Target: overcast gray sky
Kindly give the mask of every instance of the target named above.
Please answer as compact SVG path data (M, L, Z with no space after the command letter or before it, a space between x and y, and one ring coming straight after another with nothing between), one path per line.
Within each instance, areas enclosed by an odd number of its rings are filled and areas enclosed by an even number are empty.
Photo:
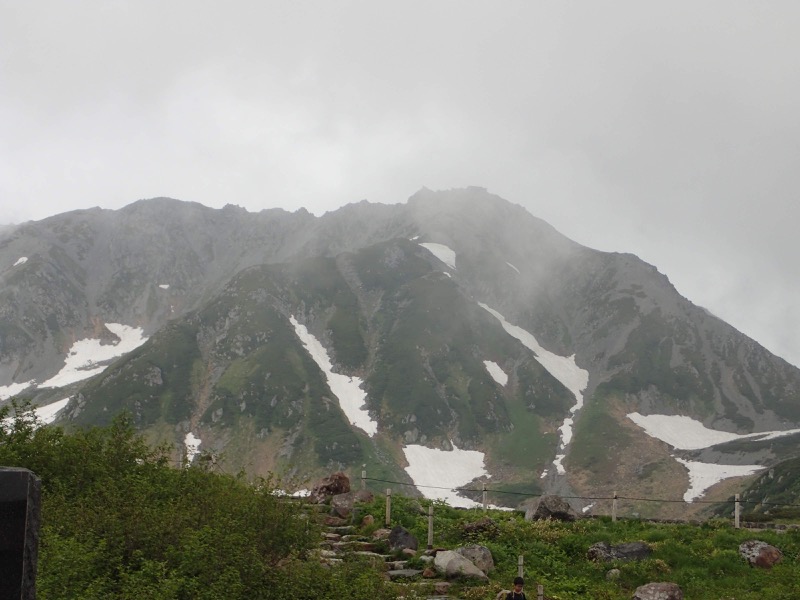
M796 365L800 365L800 271L796 241L800 209L800 3L795 1L545 2L443 0L363 1L89 1L0 0L0 223L36 219L76 208L119 208L141 198L168 196L216 207L231 203L251 209L305 207L318 214L354 201L401 203L423 186L439 189L477 185L523 206L577 242L601 250L632 252L667 274L679 291Z

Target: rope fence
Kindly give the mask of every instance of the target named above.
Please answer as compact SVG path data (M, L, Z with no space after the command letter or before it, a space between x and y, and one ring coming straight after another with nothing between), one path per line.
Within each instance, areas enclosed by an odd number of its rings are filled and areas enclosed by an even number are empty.
M559 496L567 500L578 500L591 502L604 501L611 501L612 505L611 522L617 522L618 502L621 500L639 502L709 504L718 505L733 504L734 512L734 528L741 528L741 511L743 506L750 505L768 507L795 508L800 509L800 503L781 503L761 501L751 501L741 500L739 493L735 494L732 500L713 501L709 500L694 500L690 502L682 499L660 499L618 495L615 491L612 496ZM391 485L411 487L415 489L425 489L481 493L483 509L488 510L488 493L529 497L535 497L543 495L539 493L512 491L488 488L484 482L480 489L464 487L455 488L443 486L421 485L405 482L367 477L366 472L362 470L361 477L361 489L366 489L366 481ZM387 501L386 506L386 524L390 523L391 499L391 488L386 488Z

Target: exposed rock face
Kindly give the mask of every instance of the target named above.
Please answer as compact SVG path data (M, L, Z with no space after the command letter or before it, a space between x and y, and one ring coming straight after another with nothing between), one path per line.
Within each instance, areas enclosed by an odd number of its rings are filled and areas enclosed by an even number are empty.
M309 497L310 502L322 504L326 502L334 496L346 493L350 491L350 479L342 472L336 472L321 480L312 490Z
M392 529L388 539L390 548L393 550L399 550L410 549L416 551L418 547L418 541L412 533L403 527L398 525Z
M469 560L483 572L488 575L495 567L491 552L487 547L480 545L471 545L460 547L454 550Z
M639 587L634 591L633 600L684 600L684 596L680 587L674 583L669 583L660 582L656 583L650 583Z
M630 542L612 546L606 542L598 542L590 547L587 552L587 556L590 560L608 562L615 560L622 560L626 561L637 560L643 560L647 558L651 555L652 551L651 547L643 542Z
M555 495L547 495L542 497L528 508L525 515L525 520L543 520L550 519L562 521L574 521L578 519L578 515L568 502L559 496Z
M446 578L451 579L462 577L481 580L482 581L488 581L488 577L485 573L469 560L457 552L448 550L437 552L434 561L434 565L438 572L442 573Z
M765 542L757 540L749 540L742 543L739 547L740 555L747 560L750 565L761 568L770 569L782 560L783 556L782 552L777 548Z

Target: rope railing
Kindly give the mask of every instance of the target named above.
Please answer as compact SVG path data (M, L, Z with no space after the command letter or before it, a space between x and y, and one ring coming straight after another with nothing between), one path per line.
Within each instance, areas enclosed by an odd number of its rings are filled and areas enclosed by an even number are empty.
M617 522L617 502L621 500L636 502L643 502L724 505L729 503L733 504L734 512L734 523L736 528L741 527L741 506L746 505L755 505L767 507L800 508L800 504L741 500L739 494L735 494L732 499L715 501L707 500L661 499L618 495L615 491L612 496L561 496L561 498L569 500L578 500L590 502L605 501L612 501L612 521ZM489 493L508 495L532 497L538 497L543 495L537 492L511 491L494 488L489 488L484 484L481 488L455 487L424 485L378 478L367 477L366 472L362 470L361 479L361 485L364 490L367 481L392 485L410 487L417 489L445 490L449 491L481 493L483 498L483 509L488 508L487 497ZM389 519L391 490L387 488L387 523Z
M479 488L437 486L416 484L369 477L364 477L363 480L396 485L412 487L419 489L436 489L463 492L482 492L531 497L542 496L537 492L522 492L491 488ZM612 500L616 499L621 500L668 503L716 504L722 504L735 501L734 499L717 501L705 500L661 499L617 495L613 496L560 496L566 499L575 499L591 501ZM774 506L800 508L800 504L739 500L739 504L750 504L766 506Z

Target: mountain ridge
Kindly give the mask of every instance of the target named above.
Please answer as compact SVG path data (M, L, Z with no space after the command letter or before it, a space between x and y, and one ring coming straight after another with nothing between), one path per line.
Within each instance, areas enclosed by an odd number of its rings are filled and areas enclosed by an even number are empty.
M171 199L144 200L117 211L80 210L24 225L0 237L0 265L16 265L0 268L0 385L43 379L56 373L73 342L103 332L103 322L140 327L151 339L96 377L63 390L28 390L41 403L67 392L72 398L61 422L91 424L123 408L138 414L139 424L156 438L180 445L185 434L203 427L205 444L226 455L228 469L304 468L311 472L366 463L379 470L403 478L402 444L421 443L483 450L491 476L551 489L597 491L605 480L623 478L636 490L662 480L680 488L682 477L668 447L652 443L625 415L632 412L688 415L710 427L739 433L795 428L800 422L800 371L679 294L664 274L631 254L600 252L573 242L519 206L476 187L438 192L423 188L403 204L354 203L321 216L273 209L252 214L231 204L220 210ZM551 463L559 452L558 431L576 401L537 361L534 353L511 337L479 304L484 303L533 336L550 352L573 359L588 375L583 407L575 416L574 440L567 446L565 477L554 473ZM358 433L336 409L336 399L292 330L289 319L296 317L326 348L337 371L363 379L369 412L380 425L376 440ZM763 444L728 452L723 446L693 455L731 464L772 464L795 453L786 443ZM595 455L613 446L632 454L616 464ZM454 253L453 269L423 245L439 244ZM493 361L509 378L505 386L493 379L483 361ZM109 405L107 400L135 389L127 404ZM640 478L646 464L659 464L662 474ZM269 370L270 360L285 366Z

